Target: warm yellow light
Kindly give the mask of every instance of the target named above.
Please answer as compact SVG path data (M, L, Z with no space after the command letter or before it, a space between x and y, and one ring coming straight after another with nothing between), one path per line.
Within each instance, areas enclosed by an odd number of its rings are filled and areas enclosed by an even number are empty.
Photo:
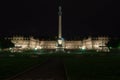
M41 45L40 48L41 49L42 49Z
M97 49L99 46L100 45L96 45Z
M85 46L82 46L82 50L85 50L86 49Z
M62 44L62 40L58 40L58 44L62 45L60 44Z
M37 48L34 49L37 50Z

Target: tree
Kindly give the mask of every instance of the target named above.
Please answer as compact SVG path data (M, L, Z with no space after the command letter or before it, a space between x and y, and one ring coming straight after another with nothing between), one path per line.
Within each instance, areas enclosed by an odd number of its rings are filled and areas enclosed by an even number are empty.
M3 49L10 48L14 47L14 45L10 40L0 39L0 48Z
M107 44L106 45L110 48L118 48L120 43L120 39L118 38L111 38Z

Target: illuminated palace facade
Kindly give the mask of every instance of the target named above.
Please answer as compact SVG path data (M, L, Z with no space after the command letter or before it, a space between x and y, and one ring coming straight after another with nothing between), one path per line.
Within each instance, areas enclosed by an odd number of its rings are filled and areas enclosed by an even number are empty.
M86 39L80 40L75 40L77 41L71 40L72 41L64 40L64 38L62 36L62 8L63 7L59 6L59 10L58 15L59 15L58 24L58 39L55 41L56 40L52 41L48 41L36 39L33 38L35 37L28 37L30 38L22 37L18 36L10 38L13 43L15 44L15 48L13 49L55 49L57 51L64 51L64 49L82 49L91 50L95 50L99 51L100 50L105 51L109 49L106 47L106 42L107 44L109 40L108 37L98 37L94 38L90 37Z
M65 40L64 43L63 48L67 50L68 48L68 50L71 49L82 49L91 50L104 51L108 51L108 47L106 47L106 42L107 44L109 40L108 37L95 37L97 38L88 37L87 39L79 40L75 40L77 41L71 40L72 41ZM53 40L55 41L48 41L36 39L32 38L34 37L30 37L14 36L16 37L7 38L10 39L15 45L14 49L20 49L24 50L29 49L56 49L57 47L57 41Z

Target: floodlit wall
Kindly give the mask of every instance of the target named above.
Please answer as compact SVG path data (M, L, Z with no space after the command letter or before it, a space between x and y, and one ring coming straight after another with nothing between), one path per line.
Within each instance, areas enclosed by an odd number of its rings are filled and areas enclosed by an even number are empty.
M48 49L55 49L56 47L56 41L40 41L40 44L41 48Z
M65 49L80 49L78 48L82 47L82 41L65 41Z
M67 49L82 49L83 48L87 50L95 49L96 50L105 50L106 49L107 50L108 49L105 44L107 43L109 39L107 38L109 37L101 37L93 38L89 37L89 38L81 40L73 41L65 41L64 44L64 48ZM32 37L28 38L20 37L15 37L11 38L8 38L14 43L16 48L27 49L36 49L34 48L41 49L56 49L56 46L57 42L55 41L42 41L44 40L41 41L37 39L35 39Z

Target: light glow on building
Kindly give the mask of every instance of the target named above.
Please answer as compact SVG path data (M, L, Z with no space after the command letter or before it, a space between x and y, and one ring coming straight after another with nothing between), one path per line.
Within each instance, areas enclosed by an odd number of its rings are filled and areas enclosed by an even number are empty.
M74 41L76 40L67 41L66 39L64 42L64 48L67 49L80 49L93 50L91 49L96 50L106 50L110 49L106 46L106 44L109 40L108 41L108 37L99 37L95 39L92 39L92 36L91 38L80 40ZM36 39L35 39L32 37L30 37L27 41L25 37L20 38L22 37L12 37L14 38L8 38L12 40L11 41L15 44L15 46L14 48L21 49L32 49L34 50L35 48L40 49L55 49L57 48L56 41L45 41L41 40L43 41ZM62 43L61 40L59 41L60 45Z

